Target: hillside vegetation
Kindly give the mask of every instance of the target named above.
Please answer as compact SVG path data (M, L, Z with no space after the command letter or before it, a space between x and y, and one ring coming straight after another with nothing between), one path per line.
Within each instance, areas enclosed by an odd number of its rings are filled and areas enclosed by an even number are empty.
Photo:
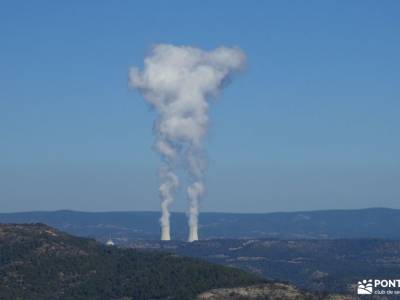
M0 225L0 299L53 299L94 299L98 300L105 299L137 300L142 299L192 299L200 293L214 288L244 286L261 282L259 278L239 270L211 264L195 259L181 257L171 254L103 246L94 240L79 238L68 235L42 224L32 225Z

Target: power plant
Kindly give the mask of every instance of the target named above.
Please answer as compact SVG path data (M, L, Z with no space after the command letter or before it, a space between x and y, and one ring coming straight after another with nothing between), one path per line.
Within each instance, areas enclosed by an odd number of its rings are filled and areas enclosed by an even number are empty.
M209 108L211 100L216 98L223 87L227 86L233 74L242 70L245 64L246 56L240 49L236 48L219 47L211 51L207 51L192 47L160 44L153 47L150 52L145 58L143 69L136 67L131 68L129 81L132 87L138 90L156 112L157 116L153 126L156 139L153 147L161 156L163 164L159 172L161 183L159 189L159 193L161 200L161 240L170 240L170 207L173 201L180 182L176 172L178 167L183 168L190 182L186 189L186 195L189 203L188 214L189 235L188 240L190 242L198 240L198 220L200 200L205 193L204 178L206 167L206 159L203 153L203 139L207 132L209 121Z

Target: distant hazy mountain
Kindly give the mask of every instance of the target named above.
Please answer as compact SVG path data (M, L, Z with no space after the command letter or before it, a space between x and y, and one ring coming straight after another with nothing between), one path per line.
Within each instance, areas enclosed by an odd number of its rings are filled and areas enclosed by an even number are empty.
M221 238L263 238L296 239L308 238L315 239L348 238L375 238L400 239L400 209L371 208L358 210L333 210L302 212L272 213L258 214L218 213L201 213L200 218L200 238L204 239ZM53 212L33 212L0 214L0 223L28 223L41 222L75 235L91 237L101 240L106 240L110 236L121 244L137 239L159 239L160 233L159 221L160 212L109 212L93 213L69 211L57 211ZM172 213L171 219L172 233L172 238L182 240L187 239L187 220L184 213Z

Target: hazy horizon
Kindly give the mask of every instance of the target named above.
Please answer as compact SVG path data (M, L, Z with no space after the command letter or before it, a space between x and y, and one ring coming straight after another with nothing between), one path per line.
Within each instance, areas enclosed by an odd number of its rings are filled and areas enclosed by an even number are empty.
M253 212L241 212L219 211L211 211L203 210L202 213L207 213L214 214L212 213L221 214L263 214L286 213L308 213L312 212L333 211L348 211L371 210L400 210L399 208L385 207L366 207L364 208L354 208L342 209L338 208L330 209L306 210L280 211ZM70 209L66 209L46 210L38 210L16 211L0 211L0 214L8 214L31 213L44 213L65 212L88 213L153 213L160 214L160 210L117 210L95 211L86 211ZM173 211L172 209L171 214L179 213L180 214L186 214L186 211Z

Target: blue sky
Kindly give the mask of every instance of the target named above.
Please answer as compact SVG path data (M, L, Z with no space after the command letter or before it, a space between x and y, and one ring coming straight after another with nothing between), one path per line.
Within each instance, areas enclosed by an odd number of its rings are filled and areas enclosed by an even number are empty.
M248 56L248 69L227 88L212 108L210 129L206 144L209 161L207 180L208 192L202 204L203 211L259 212L381 206L400 208L400 142L398 136L400 125L400 57L400 3L396 1L359 1L1 1L0 13L0 211L71 209L92 211L111 210L158 210L159 204L157 193L159 157L150 149L153 142L152 125L155 116L138 93L128 87L128 68L134 65L140 66L150 46L161 42L211 49L222 45L240 47ZM186 202L181 192L172 209L182 211L186 209Z

